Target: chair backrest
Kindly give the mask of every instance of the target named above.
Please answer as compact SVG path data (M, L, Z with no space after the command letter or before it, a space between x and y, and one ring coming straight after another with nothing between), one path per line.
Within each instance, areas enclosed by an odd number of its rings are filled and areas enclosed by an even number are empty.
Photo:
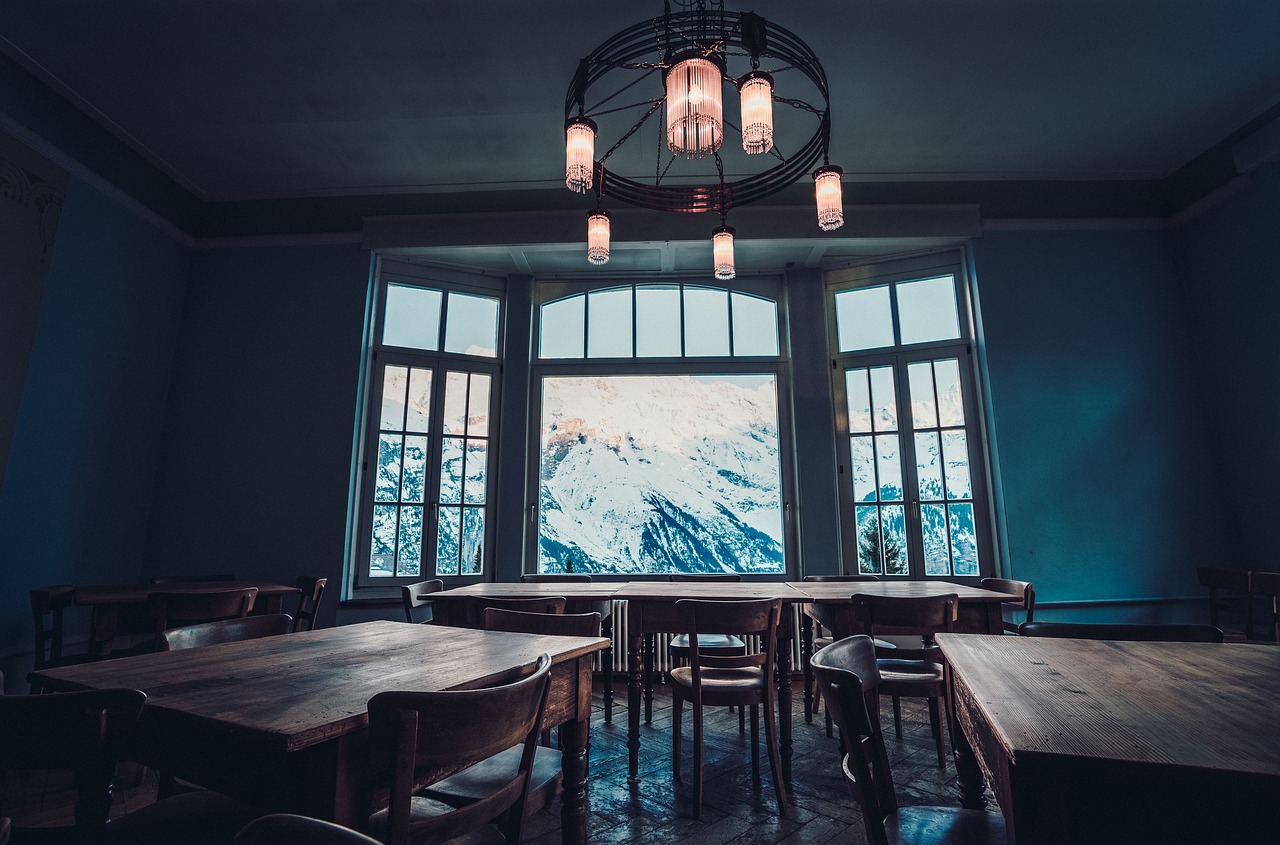
M1031 582L999 578L983 578L980 582L980 588L995 592L1022 595L1021 603L1004 602L1002 607L1020 609L1025 613L1022 622L1033 622L1036 597L1034 588ZM1020 623L1012 619L1004 619L1003 624L1004 631L1017 633Z
M295 584L300 591L299 603L293 622L293 630L312 630L315 626L316 615L327 583L327 578L305 575L297 576Z
M425 773L458 768L460 762L480 761L518 744L524 746L520 764L511 780L503 783L487 796L433 820L415 820L415 837L429 842L463 835L506 813L503 832L508 842L518 843L528 783L549 686L551 656L543 654L531 674L509 684L479 690L379 693L368 702L369 724L370 779L374 806L387 806L387 830L383 840L390 845L405 845L409 840L410 803L413 793L434 780Z
M862 812L867 841L873 845L886 845L885 818L898 809L893 780L879 719L879 691L880 677L874 644L870 636L858 635L839 640L812 656L811 666L832 720L839 729L844 753L840 768L851 796Z
M12 770L67 770L75 772L77 795L74 813L74 835L63 836L61 841L102 842L111 805L111 782L115 772L115 764L128 734L136 722L146 699L144 692L128 689L106 689L89 691L27 696L0 696L0 774ZM41 830L41 834L57 832Z
M777 629L781 614L781 598L764 598L747 600L711 600L681 599L674 604L683 631L689 638L689 662L695 699L699 696L701 668L720 668L763 667L767 696L773 691L773 670L776 661ZM745 636L756 635L760 638L760 651L752 654L725 656L700 653L698 634L726 633Z
M169 628L247 616L258 591L256 587L229 590L207 590L188 592L156 592L148 595L148 606L153 621L156 650L161 650L162 633Z
M485 609L482 618L483 630L550 635L592 637L601 637L601 615L596 612L580 614L548 613L535 613L491 607Z
M877 581L880 579L875 575L810 575L804 576L803 581L808 582L866 582Z
M471 625L481 626L487 608L494 608L532 613L563 614L567 603L566 597L560 596L544 596L524 598L499 598L479 596L468 596L466 600L468 606L467 617Z
M1247 636L1247 615L1246 606L1251 606L1252 602L1245 604L1249 589L1249 572L1245 570L1214 567L1200 567L1196 570L1199 584L1208 589L1209 624L1215 627L1225 628L1223 614L1231 616L1238 625L1244 626Z
M521 583L589 583L593 580L590 574L574 573L541 573L537 574L523 574L520 579Z
M1191 624L1120 624L1098 623L1033 622L1021 624L1018 632L1023 636L1102 640L1223 643L1223 632L1214 626Z
M162 632L158 651L171 651L229 642L236 642L289 633L292 627L292 618L287 614L266 614L254 616L216 621L168 629Z
M169 575L153 576L150 580L151 585L159 585L179 583L224 582L236 581L236 575L227 573L217 574L177 575Z
M741 576L733 573L675 573L668 576L669 582L689 582L736 583L741 581Z
M59 666L62 662L64 626L63 611L73 605L74 587L70 585L55 585L31 590L30 595L34 632L34 670Z
M882 650L882 655L903 659L938 659L939 654L932 641L937 633L951 631L958 615L958 597L955 593L916 597L886 596L856 593L851 598L855 617L863 626L862 633L872 637L884 634L919 635L922 639L922 650L911 649L898 644L896 648ZM891 655L883 652L892 651Z
M232 841L232 845L382 845L378 841L359 832L330 822L303 816L287 814L271 814L254 820L240 830Z
M1249 573L1249 586L1246 631L1246 639L1260 639L1280 643L1280 583L1280 573L1254 571ZM1263 611L1260 615L1256 609L1261 600Z
M433 604L432 599L420 597L434 592L440 592L445 588L442 579L429 580L401 586L402 605L406 620L410 624L430 622L432 620L431 611Z

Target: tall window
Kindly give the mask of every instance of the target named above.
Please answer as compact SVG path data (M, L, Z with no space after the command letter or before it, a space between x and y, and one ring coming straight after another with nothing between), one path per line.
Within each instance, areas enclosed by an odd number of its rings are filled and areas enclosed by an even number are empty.
M847 570L889 577L974 577L991 573L992 557L983 454L972 365L970 324L959 266L932 258L830 273L835 351L833 365L841 448L842 537Z
M479 576L486 572L490 533L490 462L501 300L489 292L386 274L378 281L369 408L364 437L356 587L373 587L436 577Z
M537 468L533 493L538 571L619 574L695 572L783 573L786 568L787 477L782 414L784 387L778 313L773 283L735 290L680 283L630 285L572 293L545 285L539 310L535 424Z

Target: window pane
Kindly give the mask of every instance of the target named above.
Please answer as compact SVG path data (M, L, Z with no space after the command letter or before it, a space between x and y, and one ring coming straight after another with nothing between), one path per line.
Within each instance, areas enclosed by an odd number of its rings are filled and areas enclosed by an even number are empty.
M560 572L571 557L576 572L605 573L733 572L780 573L784 571L780 449L776 375L699 376L639 376L545 377L541 385L539 570Z
M438 350L442 291L391 284L387 288L385 315L382 342L386 345L406 347L433 351Z
M384 371L384 377L380 423L380 430L401 430L404 421L406 384L407 380L407 368L399 366L387 366Z
M437 509L438 521L436 575L458 575L459 571L460 508L442 506Z
M456 504L462 502L463 472L463 438L455 437L445 437L442 444L441 468L439 498L440 503Z
M466 458L464 490L464 501L469 504L484 504L486 500L487 454L487 443L483 441L469 441L466 448Z
M898 284L897 295L902 345L939 340L954 339L960 336L954 281L954 276L937 278Z
M466 433L468 388L468 374L464 372L450 371L446 377L444 404L443 433L448 434L454 434L461 435Z
M881 435L874 438L876 451L879 484L878 488L880 501L903 501L903 486L898 435Z
M769 300L734 292L730 296L733 322L733 355L738 356L778 356L777 305Z
M888 367L877 367L870 370L871 393L874 413L873 418L874 429L878 432L896 431L898 427L896 397L892 368Z
M940 460L938 435L935 431L915 434L917 477L920 500L943 500L942 471Z
M729 356L728 320L728 298L726 290L686 287L684 294L685 357L716 356Z
M405 442L403 477L401 483L401 502L423 503L425 495L427 438L422 436L407 436Z
M489 432L489 411L491 384L492 378L488 374L472 373L470 377L470 393L467 414L467 433L472 436L487 437Z
M499 302L496 298L449 292L444 352L496 357Z
M585 296L578 295L542 305L540 309L539 334L539 357L550 359L563 358L584 358L584 320Z
M482 508L469 507L463 510L463 528L461 554L461 574L480 574L483 570L484 512Z
M972 495L966 436L965 431L945 431L942 436L946 471L947 499L971 499Z
M858 540L859 572L869 574L905 575L908 571L902 506L889 506L879 509L872 507L860 507L856 509Z
M839 291L835 296L838 346L841 352L892 346L894 339L888 286Z
M963 396L960 379L959 366L957 359L945 359L934 362L940 417L940 425L944 427L965 425L965 418Z
M422 507L405 507L400 509L400 518L399 554L396 574L400 576L415 576L420 575L422 531Z
M978 575L978 551L975 532L974 511L972 504L954 504L948 506L953 554L953 574L959 576Z
M904 507L899 504L881 507L881 531L885 564L884 572L888 575L909 575L908 548L906 542Z
M872 432L871 419L870 390L868 382L869 373L868 369L854 369L846 372L846 387L850 433Z
M400 472L402 439L400 435L381 434L379 438L375 495L375 501L384 502L396 502L400 485Z
M680 294L679 288L674 286L636 286L636 353L638 357L679 357L681 353L681 341Z
M632 287L620 289L590 292L588 299L587 324L588 328L588 356L593 358L608 357L632 357Z
M930 362L916 362L908 365L908 374L913 423L916 428L938 428L936 403L934 394L933 369Z
M373 527L370 553L369 574L374 577L389 577L394 575L394 565L397 530L397 507L393 505L375 505L373 509Z
M860 574L873 574L878 575L883 573L878 511L875 506L868 507L856 507L855 512L856 530L858 554L858 570Z
M948 531L946 507L940 504L921 505L921 516L926 574L932 576L946 576L951 574L948 544Z
M874 449L873 438L868 436L858 436L852 438L851 444L852 466L852 479L855 501L861 501L872 502L876 501L877 486L875 476Z
M406 423L405 430L413 432L426 433L430 431L430 414L431 390L433 371L429 369L413 368L410 373Z

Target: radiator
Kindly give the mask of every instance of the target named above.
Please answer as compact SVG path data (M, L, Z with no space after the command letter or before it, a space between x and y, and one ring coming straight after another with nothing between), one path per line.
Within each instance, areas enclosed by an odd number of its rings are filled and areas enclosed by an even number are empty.
M611 602L613 626L612 639L614 653L615 675L622 675L626 673L628 628L627 621L627 600L615 600ZM655 671L665 673L672 668L668 646L671 634L660 634L655 636L655 648L654 663ZM800 613L790 614L792 630L790 639L791 663L793 670L800 669ZM758 637L747 637L748 650L753 653L758 652L760 645Z

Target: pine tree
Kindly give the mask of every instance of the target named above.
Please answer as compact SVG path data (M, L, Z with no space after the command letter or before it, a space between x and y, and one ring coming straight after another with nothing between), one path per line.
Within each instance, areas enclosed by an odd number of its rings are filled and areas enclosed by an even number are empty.
M897 542L882 531L878 515L872 517L863 524L859 539L860 562L862 566L870 565L874 567L873 574L901 572L902 552Z

